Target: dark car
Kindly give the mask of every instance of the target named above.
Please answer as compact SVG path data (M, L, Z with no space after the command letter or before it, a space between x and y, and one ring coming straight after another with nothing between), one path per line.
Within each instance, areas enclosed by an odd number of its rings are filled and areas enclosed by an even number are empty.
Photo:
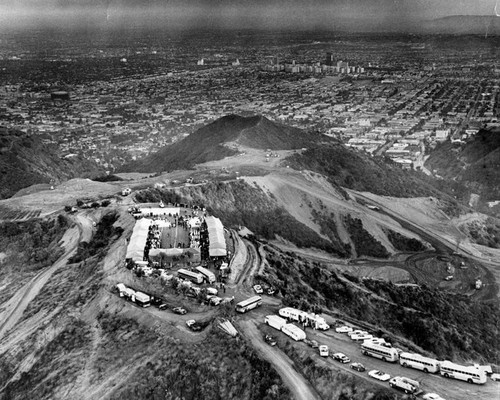
M163 300L161 298L153 296L151 296L150 301L151 305L156 306L161 306L159 305L163 304Z
M270 335L265 335L265 338L264 338L266 342L267 343L271 346L275 346L276 344L276 342L274 338Z
M187 310L183 309L185 308L179 307L174 307L172 310L173 312L177 314L184 315L187 313Z
M359 372L363 372L367 369L360 363L356 362L350 365L350 369L351 368Z
M158 308L160 310L166 310L168 308L168 304L163 303L159 305Z

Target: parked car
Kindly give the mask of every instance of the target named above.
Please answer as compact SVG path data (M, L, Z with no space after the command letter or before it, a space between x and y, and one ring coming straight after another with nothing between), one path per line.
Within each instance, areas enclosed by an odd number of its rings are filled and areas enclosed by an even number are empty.
M319 348L319 355L323 357L328 357L329 353L329 349L328 346L324 345L320 345Z
M351 340L356 341L363 341L368 340L373 338L373 336L367 333L364 333L360 334L354 334L350 336Z
M494 381L500 381L500 373L494 373L489 377Z
M262 285L254 285L253 288L255 292L255 293L260 294L264 293L263 292L263 290L261 286Z
M391 379L390 375L379 370L372 370L368 372L368 375L373 378L382 381L387 381Z
M345 354L341 353L334 353L333 355L332 353L332 358L342 363L348 363L351 361Z
M422 399L425 400L446 400L442 398L442 397L435 393L428 393L424 395L423 394Z
M194 320L188 320L187 319L186 324L191 330L196 331L200 331L202 329L201 325Z
M353 331L353 328L346 326L342 326L334 329L338 333L348 333Z
M276 342L273 336L269 335L266 334L264 338L266 342L267 343L271 346L275 346L276 344Z
M184 315L187 313L187 310L183 309L185 308L179 307L174 307L172 310L173 312L177 314Z
M368 334L368 332L362 330L356 329L358 330L352 330L348 332L347 333L347 334L350 338L353 334L354 335Z
M313 348L317 348L319 347L319 343L315 340L311 340L311 347Z
M158 308L160 310L166 310L168 308L168 304L163 303L159 305Z
M363 372L367 369L361 363L355 362L350 365L351 368L359 372Z

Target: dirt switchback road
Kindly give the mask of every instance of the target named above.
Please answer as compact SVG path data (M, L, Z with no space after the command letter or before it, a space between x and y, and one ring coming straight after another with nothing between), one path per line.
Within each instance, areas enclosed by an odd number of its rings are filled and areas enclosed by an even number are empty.
M0 340L11 329L17 324L30 302L34 299L56 270L67 263L68 259L74 254L81 239L89 239L92 235L92 222L81 216L77 216L77 225L67 230L62 240L65 251L64 255L57 260L53 265L43 270L24 286L2 307L3 309L0 315Z
M256 350L264 359L271 363L283 380L283 381L297 400L306 400L321 399L314 389L304 377L294 369L293 365L290 359L279 350L266 344L262 339L261 334L255 325L252 321L239 321L239 324L244 328L239 331L244 332L245 336L249 339Z

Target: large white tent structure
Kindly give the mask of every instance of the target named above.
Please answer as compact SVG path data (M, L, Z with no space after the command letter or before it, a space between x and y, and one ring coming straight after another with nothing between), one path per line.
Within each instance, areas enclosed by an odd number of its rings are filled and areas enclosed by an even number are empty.
M209 216L204 219L207 226L209 241L209 257L224 257L227 255L226 244L224 234L224 230L222 222L217 218L213 216Z
M127 248L126 259L130 259L134 261L143 261L144 255L144 250L148 234L149 227L151 223L151 219L139 219L136 223L133 230L129 243Z

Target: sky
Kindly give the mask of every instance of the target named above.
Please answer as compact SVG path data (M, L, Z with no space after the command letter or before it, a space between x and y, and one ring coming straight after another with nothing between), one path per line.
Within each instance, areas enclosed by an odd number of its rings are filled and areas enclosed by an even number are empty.
M382 28L393 25L418 24L419 21L454 15L495 15L495 6L499 0L0 0L0 23L15 26L32 26L57 23L118 26L133 23L160 23L178 27L187 26L216 26L245 28L335 28L335 24L350 20ZM500 12L500 4L496 7Z

